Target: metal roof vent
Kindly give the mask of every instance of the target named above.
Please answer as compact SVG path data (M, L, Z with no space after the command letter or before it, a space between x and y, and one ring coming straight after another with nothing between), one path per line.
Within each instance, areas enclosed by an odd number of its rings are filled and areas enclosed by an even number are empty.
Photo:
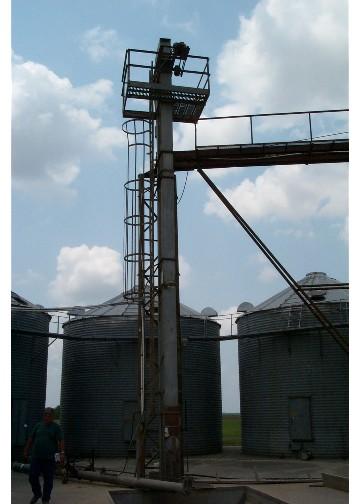
M207 317L217 317L218 315L217 311L211 307L206 307L201 311L201 315Z
M310 277L315 276L317 277L322 276L326 277L327 276L325 272L310 272L306 274L306 277Z
M248 302L243 302L238 306L237 311L239 313L245 313L254 309L254 305L252 303Z
M315 301L322 301L326 299L326 291L324 290L314 290L310 292L310 298Z

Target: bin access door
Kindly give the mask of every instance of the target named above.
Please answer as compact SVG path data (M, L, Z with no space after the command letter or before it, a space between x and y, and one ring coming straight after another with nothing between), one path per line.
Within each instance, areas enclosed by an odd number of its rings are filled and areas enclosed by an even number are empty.
M311 397L290 397L289 400L289 415L290 437L291 441L311 441L312 439L311 405Z

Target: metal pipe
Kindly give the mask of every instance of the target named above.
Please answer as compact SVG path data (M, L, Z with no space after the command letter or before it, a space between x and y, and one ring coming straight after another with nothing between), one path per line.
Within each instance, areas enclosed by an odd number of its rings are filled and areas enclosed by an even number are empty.
M119 486L125 486L133 488L149 489L153 490L175 492L185 494L190 492L191 486L191 479L187 478L181 483L143 478L139 478L128 476L112 476L94 472L86 471L77 471L77 475L79 479L85 479L90 481L107 483Z
M202 169L198 168L198 171L203 178L242 227L260 249L275 268L296 294L312 313L346 353L349 353L348 341L342 336L301 287L268 248L236 210L218 188L204 172Z

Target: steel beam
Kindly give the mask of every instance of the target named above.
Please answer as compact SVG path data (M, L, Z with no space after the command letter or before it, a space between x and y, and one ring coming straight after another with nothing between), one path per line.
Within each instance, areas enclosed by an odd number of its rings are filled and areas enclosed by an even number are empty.
M187 171L194 170L200 167L203 169L254 166L289 165L294 164L335 163L349 161L349 139L342 139L340 140L321 140L288 142L211 146L199 147L195 150L174 152L174 167L175 171Z

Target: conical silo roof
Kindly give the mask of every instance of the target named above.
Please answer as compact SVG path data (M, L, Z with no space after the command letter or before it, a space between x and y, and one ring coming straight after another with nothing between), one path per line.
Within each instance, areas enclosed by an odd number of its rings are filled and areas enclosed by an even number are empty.
M14 311L19 312L21 311L15 308L19 307L30 308L36 308L33 313L37 312L42 315L46 315L51 320L51 316L46 312L47 311L41 312L37 309L41 308L45 308L40 304L36 304L32 303L26 299L15 292L11 290L11 307L14 307Z
M319 290L310 290L306 291L314 301L329 302L349 301L349 293L348 289L321 289L321 285L337 284L342 283L336 279L329 277L325 272L310 272L298 282L299 285L306 286L314 286L319 285ZM288 287L256 306L253 311L267 310L303 304L292 288Z
M138 313L138 305L136 301L132 301L125 298L124 293L122 293L104 302L98 306L85 312L84 317L113 316L137 317ZM201 314L197 311L181 303L180 304L180 316L185 317L191 317L200 318ZM81 318L81 315L76 317L76 319Z
M34 304L24 298L13 291L11 291L11 305L14 306L26 306L31 307L35 306Z

